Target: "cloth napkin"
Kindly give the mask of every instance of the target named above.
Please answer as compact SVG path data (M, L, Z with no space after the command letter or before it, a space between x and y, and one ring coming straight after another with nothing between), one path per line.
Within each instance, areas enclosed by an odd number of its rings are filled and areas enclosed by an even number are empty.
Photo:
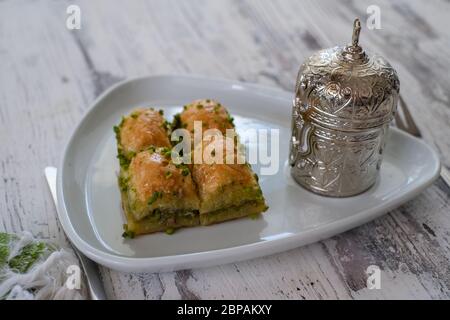
M40 299L86 299L87 295L87 291L81 277L78 260L71 249L66 248L62 248L50 243L36 239L28 232L23 232L19 234L0 233L0 299L25 299L29 300Z

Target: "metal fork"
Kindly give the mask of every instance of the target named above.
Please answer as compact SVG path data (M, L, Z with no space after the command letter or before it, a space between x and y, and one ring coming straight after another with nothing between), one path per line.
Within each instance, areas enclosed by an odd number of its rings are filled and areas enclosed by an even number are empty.
M401 95L399 98L399 107L401 107L397 111L395 115L395 122L398 128L416 137L420 138L422 137L421 133L412 116L408 109L408 106ZM444 182L450 187L450 171L443 165L441 165L441 170L440 175Z

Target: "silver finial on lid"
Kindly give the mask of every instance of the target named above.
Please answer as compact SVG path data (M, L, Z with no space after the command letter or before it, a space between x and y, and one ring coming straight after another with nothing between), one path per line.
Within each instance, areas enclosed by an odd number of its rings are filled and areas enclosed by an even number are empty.
M352 44L354 47L358 46L360 32L361 30L361 26L360 21L357 17L354 21L353 28L352 40Z

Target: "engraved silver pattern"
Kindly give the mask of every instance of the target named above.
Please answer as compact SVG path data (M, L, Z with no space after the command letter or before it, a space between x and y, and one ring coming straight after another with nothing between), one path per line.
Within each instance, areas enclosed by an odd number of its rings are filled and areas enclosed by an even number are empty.
M301 185L310 190L323 195L341 197L359 194L372 186L376 181L382 160L384 147L389 124L395 114L400 88L398 77L395 71L385 59L378 55L368 56L358 44L359 21L355 21L353 44L346 47L335 47L319 51L307 59L300 68L297 79L292 114L292 134L289 161L293 178Z

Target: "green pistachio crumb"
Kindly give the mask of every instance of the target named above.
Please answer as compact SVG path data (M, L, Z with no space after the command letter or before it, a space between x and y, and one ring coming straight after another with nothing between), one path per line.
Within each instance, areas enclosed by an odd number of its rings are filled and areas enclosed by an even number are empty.
M175 229L173 228L167 228L165 231L166 234L171 235L175 232Z
M254 220L259 219L261 215L258 213L254 214L250 214L249 217L250 219Z
M139 113L138 112L135 112L131 113L130 117L134 119L136 119L139 115Z
M129 231L127 230L123 232L122 237L126 239L133 239L135 237L135 233L133 231Z
M117 156L117 157L119 160L120 166L125 169L127 169L130 163L130 160L128 159L127 158L124 154L120 153Z
M172 129L176 129L181 127L181 120L179 112L178 114L175 114L174 116L173 123L172 121L171 127Z
M165 147L161 149L161 154L166 157L171 157L172 151L171 149Z
M164 129L168 130L171 129L171 124L166 120L165 119L162 125L161 125Z
M162 192L156 191L154 191L151 197L148 201L148 205L151 205L160 198L162 198L163 195Z
M124 192L127 191L128 187L128 183L129 179L128 177L124 177L120 176L119 179L119 186L120 190Z
M33 264L43 253L47 249L46 245L42 242L33 243L29 244L22 248L20 254L13 257L8 263L10 268L19 273L25 273Z

